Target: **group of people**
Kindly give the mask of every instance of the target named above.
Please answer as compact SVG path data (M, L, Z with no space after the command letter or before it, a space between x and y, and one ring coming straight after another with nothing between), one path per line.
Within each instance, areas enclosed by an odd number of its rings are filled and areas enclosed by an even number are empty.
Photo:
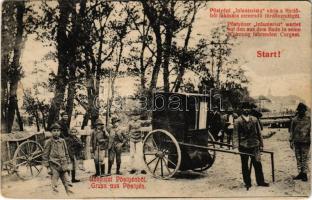
M54 124L50 128L53 137L49 138L45 145L43 157L43 163L48 169L51 176L52 184L52 189L54 192L58 192L57 185L58 179L61 179L67 193L71 195L72 191L70 189L73 183L80 182L80 180L76 179L76 171L78 162L81 158L84 145L77 136L78 131L74 128L70 129L67 122L68 120L68 114L64 111L61 115L61 120ZM95 123L95 127L91 134L90 148L95 168L95 174L92 176L107 176L111 175L111 170L116 158L116 174L121 176L121 157L122 149L128 140L124 130L120 126L120 120L116 117L112 117L110 126L105 127L103 122L101 119L97 119ZM130 133L130 157L132 165L130 170L130 174L135 173L140 167L139 163L143 164L141 155L142 153L142 134L139 129L141 125L136 119L136 123L130 125L128 130ZM108 168L106 173L105 169L105 160L108 156ZM141 173L146 174L145 170L141 167ZM71 182L69 176L69 175L71 175Z
M220 141L222 144L224 141L225 135L227 139L228 148L230 149L233 139L234 121L238 116L234 111L232 107L229 107L227 111L225 113L221 113L218 106L214 106L212 110L208 113L207 119L208 123L208 127L212 135L216 141ZM223 145L219 146L222 147L222 146Z
M222 116L218 111L218 107L214 107L213 111L207 116L208 127L213 136L222 143L229 147L238 148L240 153L243 178L247 190L252 186L251 181L251 167L254 166L256 181L258 186L268 187L269 183L265 182L260 155L263 148L263 142L261 133L262 127L259 119L259 115L255 114L253 105L248 102L243 102L241 108L241 113L239 116L230 108L226 114ZM128 130L123 130L120 126L120 119L114 116L111 120L111 126L105 127L103 122L99 118L95 124L95 128L91 135L91 152L94 160L95 172L94 176L103 176L110 175L115 158L116 160L116 174L120 174L122 148L127 143L128 139L125 133L129 131L130 152L131 174L135 173L142 162L140 154L142 151L142 135L139 129L142 125L137 118L134 122L138 122L130 125ZM44 165L50 169L52 180L52 187L53 191L58 192L57 187L57 182L60 177L67 193L72 193L70 189L71 183L79 182L75 176L76 165L83 148L82 142L76 135L78 131L75 129L69 129L67 122L68 114L62 113L62 120L50 127L52 136L46 143L43 157ZM293 179L298 180L307 181L308 159L310 144L311 120L305 104L299 103L296 115L292 120L290 128L290 146L295 152L299 174ZM223 143L223 139L222 132L227 134L227 144ZM106 174L105 167L105 158L108 157L108 169ZM141 171L142 175L146 173L142 166ZM68 174L72 174L70 183ZM250 167L247 165L250 157Z
M251 173L251 168L253 165L257 184L259 186L269 187L269 183L265 182L261 161L261 150L263 150L263 141L261 131L263 129L260 120L261 114L254 109L255 105L249 102L243 102L241 106L241 112L240 116L233 113L231 108L224 118L219 114L216 106L210 117L210 126L209 128L214 137L218 140L223 141L222 131L226 133L228 138L228 145L232 139L233 144L231 145L233 149L237 148L240 153L243 179L247 190L252 186L250 177ZM311 118L306 105L302 103L299 103L296 110L297 111L295 117L291 120L290 133L290 146L295 152L299 174L292 179L296 180L301 180L305 182L308 180L307 172L308 170L308 161L310 146ZM250 168L248 165L249 159L250 157Z

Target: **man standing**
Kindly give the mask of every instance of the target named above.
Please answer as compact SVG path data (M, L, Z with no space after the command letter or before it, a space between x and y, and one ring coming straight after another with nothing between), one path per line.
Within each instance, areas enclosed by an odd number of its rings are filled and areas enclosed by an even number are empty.
M61 119L62 120L58 121L58 125L59 124L61 129L59 130L61 130L60 137L64 139L65 138L69 136L69 131L68 118L68 114L66 112L62 112L61 115Z
M72 183L80 182L80 180L76 179L77 158L77 157L82 150L83 146L83 145L80 139L77 137L78 131L76 128L72 128L68 137L65 138L66 143L68 150L69 155L71 162L72 168L71 166L71 171Z
M143 174L146 174L146 171L144 170L143 163L144 163L143 158L143 142L142 144L143 135L140 129L141 129L142 125L139 119L137 119L141 116L134 116L133 124L132 122L129 126L130 142L130 159L131 167L130 174L132 174L136 173L137 170L141 170L142 175Z
M103 176L105 173L105 165L104 161L105 155L105 151L107 150L108 146L109 135L105 129L104 128L104 124L101 119L97 119L95 124L95 128L91 135L91 152L93 155L96 172L94 176Z
M115 156L116 158L116 174L121 175L120 170L121 162L121 158L122 148L126 142L126 137L123 131L123 130L120 129L119 125L119 121L120 121L117 117L113 117L112 120L112 127L109 132L109 136L108 153L109 158L108 159L108 172L109 176L111 173L111 169L114 162Z
M295 154L297 162L297 166L299 174L293 179L297 180L301 180L306 182L308 179L307 175L308 163L308 157L310 148L310 144L311 120L308 112L307 111L307 106L300 102L297 108L297 114L292 120L290 130L290 145L293 150L294 147L295 151Z
M227 144L229 144L230 145L233 139L234 122L234 119L233 108L231 107L230 106L227 112L226 119L226 124L225 131L227 135Z
M244 102L242 105L242 115L235 120L234 125L234 133L233 148L238 146L239 152L246 154L241 154L241 161L243 178L247 191L251 186L250 170L248 166L249 157L251 158L251 162L254 167L255 171L256 181L259 186L269 187L269 184L265 182L260 157L260 148L263 148L263 143L260 128L258 121L255 117L250 115L251 107L250 102Z
M222 125L221 116L218 110L219 110L218 106L214 106L212 111L210 112L209 113L207 117L208 125L208 127L211 133L216 141L219 140L219 136L218 135L222 128Z

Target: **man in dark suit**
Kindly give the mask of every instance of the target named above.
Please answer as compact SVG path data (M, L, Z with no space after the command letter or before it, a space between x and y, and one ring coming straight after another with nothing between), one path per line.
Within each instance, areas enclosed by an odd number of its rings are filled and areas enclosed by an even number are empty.
M209 112L207 118L208 127L215 140L218 140L219 138L219 136L218 135L222 128L222 124L221 117L219 110L220 109L216 106L214 106L212 111Z
M238 148L241 153L251 154L253 156L241 154L242 172L245 185L248 191L251 186L250 170L248 166L249 156L251 159L252 165L254 166L257 185L267 187L270 185L265 182L260 157L260 148L263 148L263 143L260 126L257 118L250 114L251 110L251 106L249 102L244 102L242 105L242 115L237 118L234 123L234 133L233 148L239 147Z

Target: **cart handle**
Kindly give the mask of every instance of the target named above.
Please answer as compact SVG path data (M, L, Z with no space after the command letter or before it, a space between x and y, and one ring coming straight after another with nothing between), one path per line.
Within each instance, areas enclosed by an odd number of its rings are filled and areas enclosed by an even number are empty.
M203 146L192 144L185 143L181 142L178 142L180 145L192 147L196 148L200 148L215 151L219 151L219 152L235 154L242 155L255 156L252 154L244 153L235 151L220 149L215 148L211 148ZM274 159L274 152L269 151L265 150L260 150L260 152L268 154L270 154L271 164L272 181L275 182L275 176ZM209 143L221 144L224 145L223 143L216 142L212 142L210 141ZM233 146L231 145L226 145L229 146Z

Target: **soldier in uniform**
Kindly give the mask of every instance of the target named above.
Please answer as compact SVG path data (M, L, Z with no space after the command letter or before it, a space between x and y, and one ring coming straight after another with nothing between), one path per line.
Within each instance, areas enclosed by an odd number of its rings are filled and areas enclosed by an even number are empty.
M250 114L251 110L251 106L249 102L244 102L242 105L242 115L235 120L234 125L234 133L233 148L238 147L239 152L253 155L254 156L245 155L241 154L241 161L243 178L247 191L251 186L250 170L248 166L249 156L251 159L252 165L254 166L257 185L267 187L270 185L265 182L263 172L262 166L260 158L260 148L263 148L263 142L261 134L260 126L256 117L255 117Z
M60 128L59 124L53 124L51 127L52 137L48 140L47 141L44 148L43 159L43 165L50 168L52 172L52 189L54 192L58 192L57 187L57 183L59 178L60 178L65 188L67 194L71 194L72 192L69 188L69 181L68 173L70 160L68 151L67 146L65 140L59 137L60 135Z
M297 114L292 120L290 130L290 145L293 150L294 147L297 162L297 166L299 174L293 179L297 180L301 180L306 182L308 179L307 175L308 163L308 158L310 147L311 138L310 140L311 124L311 120L308 112L307 111L307 106L300 102L297 108Z
M61 130L60 128L61 134L60 132L60 137L64 139L64 138L69 136L69 131L68 118L68 114L66 112L62 112L61 115L61 120L58 121L58 125L59 123Z
M115 118L112 118L112 127L109 132L110 132L109 135L108 154L109 158L108 159L108 172L109 176L111 173L111 169L114 162L115 156L116 158L116 174L120 175L121 158L122 148L126 142L126 137L123 131L119 127L119 121L120 121L117 117L113 117Z
M93 155L96 172L94 176L101 176L105 174L105 165L104 161L105 155L108 145L108 140L109 136L108 132L104 129L104 124L101 119L97 119L95 125L96 129L92 132L91 137L91 152Z
M79 153L82 151L83 145L80 139L76 136L78 132L79 131L75 128L72 128L70 131L70 135L67 137L65 139L68 149L69 155L71 162L72 165L71 170L72 183L79 182L81 181L77 179L76 178L77 158L78 155L79 157Z

